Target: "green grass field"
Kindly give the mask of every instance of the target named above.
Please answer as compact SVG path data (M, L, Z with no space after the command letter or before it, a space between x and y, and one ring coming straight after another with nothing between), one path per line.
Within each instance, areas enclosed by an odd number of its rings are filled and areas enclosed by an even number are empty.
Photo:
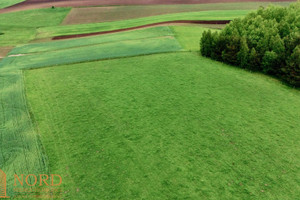
M64 175L64 190L69 191L67 197L74 199L191 199L296 199L299 195L299 187L297 173L299 169L299 134L295 134L300 128L299 121L300 95L298 91L289 88L268 77L233 68L198 56L192 53L173 53L86 63L25 71L27 97L49 158L49 165L52 172Z
M0 61L0 68L9 70L16 69L23 69L43 67L62 64L66 64L112 58L158 53L179 51L183 49L173 36L173 34L169 27L158 27L149 29L132 32L127 32L115 35L115 37L109 36L99 36L90 38L87 40L81 39L77 39L65 41L60 41L55 43L51 46L52 43L46 43L29 45L20 47L20 52L18 49L10 51L13 53L19 53L16 55L11 55ZM32 54L18 54L21 53L27 53L29 52L36 52Z
M175 36L179 42L186 50L191 51L199 51L199 45L200 37L204 31L209 29L197 26L173 26L171 27L170 27L173 31L175 35Z
M199 42L202 32L208 29L196 25L164 26L75 39L34 43L37 39L46 40L53 36L85 33L123 28L170 20L189 19L205 20L242 18L257 3L250 3L245 9L216 11L180 13L101 23L73 25L60 25L72 8L41 9L0 14L0 37L0 66L0 167L8 176L8 193L11 198L15 198L13 174L60 174L63 179L63 199L231 199L273 199L296 200L300 195L299 175L300 157L299 141L300 97L299 90L291 88L270 77L239 69L199 56Z
M57 8L53 9L49 8L50 9L42 9L22 11L2 14L0 14L0 33L4 33L0 35L0 46L14 46L18 44L25 44L34 39L35 39L37 30L38 28L43 27L59 25L63 20L70 10L70 8Z
M62 40L40 43L36 43L21 45L17 47L10 51L9 55L22 54L27 54L47 52L75 48L90 46L98 45L99 44L114 43L124 41L137 40L151 38L156 38L169 36L172 37L174 36L174 32L168 27L153 27L155 28L150 28L124 32L97 36L86 37L75 39Z
M44 152L44 147L41 143L38 129L32 122L33 116L28 110L24 87L23 70L56 65L66 64L118 57L134 56L148 54L167 52L181 51L182 48L175 38L171 29L167 27L158 27L154 28L101 36L91 37L86 40L82 39L77 39L21 46L10 52L25 53L24 55L3 58L0 62L0 87L1 94L0 97L0 117L1 141L6 141L1 143L0 169L4 170L9 177L8 182L8 193L13 194L13 173L24 174L42 174L49 173L49 168L47 156Z

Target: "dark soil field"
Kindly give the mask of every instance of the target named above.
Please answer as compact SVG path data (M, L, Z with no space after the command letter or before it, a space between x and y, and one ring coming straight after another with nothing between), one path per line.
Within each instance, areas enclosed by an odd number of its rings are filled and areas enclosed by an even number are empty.
M41 8L45 8L53 6L58 7L86 7L90 6L113 5L161 5L184 4L199 4L210 3L214 3L245 2L266 2L259 0L83 0L85 1L79 0L29 0L22 2L13 6L0 10L0 13L10 12L15 11L33 9ZM265 0L268 2L279 2L288 1L290 0Z

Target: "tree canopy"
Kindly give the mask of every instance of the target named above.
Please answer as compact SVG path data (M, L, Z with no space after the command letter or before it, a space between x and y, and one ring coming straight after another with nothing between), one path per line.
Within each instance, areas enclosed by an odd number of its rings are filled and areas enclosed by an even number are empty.
M236 19L231 22L220 32L205 31L202 35L200 43L200 51L202 55L208 57L254 71L258 71L275 76L296 87L300 87L300 34L299 30L300 26L300 3L298 2L286 7L271 6L267 8L260 7L256 12L253 12L241 19Z

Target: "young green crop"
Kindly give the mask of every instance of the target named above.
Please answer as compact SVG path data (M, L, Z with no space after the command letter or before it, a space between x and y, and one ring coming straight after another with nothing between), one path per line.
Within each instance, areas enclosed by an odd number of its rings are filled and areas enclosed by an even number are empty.
M86 37L75 39L61 40L48 42L28 44L17 47L10 51L9 55L37 53L53 51L71 49L69 48L74 48L104 44L115 42L119 42L127 40L127 41L132 40L137 40L151 38L155 38L169 36L174 36L173 31L168 27L152 27L154 28L149 28L131 31L122 32L118 33L103 35L96 36Z
M35 44L26 46L19 51L14 49L12 52L24 53L22 50L29 51L41 51L31 54L23 54L11 55L0 61L0 67L8 70L17 69L23 69L45 67L49 66L67 64L113 58L159 53L181 51L182 47L172 35L173 34L168 27L159 27L151 30L157 30L157 34L147 34L151 38L138 39L134 40L129 37L133 35L141 38L146 37L143 33L147 33L147 31L138 31L133 33L129 32L122 34L118 35L114 38L110 37L102 37L89 38L87 41L81 40L78 42L73 42L78 46L73 46L66 42L62 41L60 45L56 42L52 47L50 43L41 44L40 46ZM92 41L99 41L93 45ZM122 41L118 41L118 39L123 39ZM130 39L125 41L124 38ZM103 38L103 41L100 40Z

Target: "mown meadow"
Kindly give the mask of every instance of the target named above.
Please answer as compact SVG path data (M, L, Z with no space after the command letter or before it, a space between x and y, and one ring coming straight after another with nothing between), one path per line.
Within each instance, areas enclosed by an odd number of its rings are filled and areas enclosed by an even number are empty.
M299 175L300 157L299 144L300 94L298 89L292 88L269 76L244 70L200 56L199 48L200 36L209 29L198 25L171 26L162 26L111 34L56 41L50 41L52 36L67 35L111 30L177 19L195 19L199 20L230 19L244 16L252 10L230 10L227 6L225 11L187 12L100 23L69 25L61 25L72 8L39 9L39 10L0 14L0 32L5 32L0 37L0 46L13 48L7 55L0 60L0 168L8 174L60 174L63 179L62 190L64 199L281 199L297 199L300 195ZM13 198L13 179L8 179L8 193ZM220 33L220 30L212 29L212 32Z
M296 174L299 166L298 136L297 132L300 128L298 121L299 115L300 96L298 91L291 89L268 77L250 73L203 58L194 53L182 52L109 60L25 71L27 97L39 128L42 142L50 162L49 166L52 172L64 175L64 190L68 191L67 196L71 198L130 199L240 199L295 199L299 194L298 178Z

